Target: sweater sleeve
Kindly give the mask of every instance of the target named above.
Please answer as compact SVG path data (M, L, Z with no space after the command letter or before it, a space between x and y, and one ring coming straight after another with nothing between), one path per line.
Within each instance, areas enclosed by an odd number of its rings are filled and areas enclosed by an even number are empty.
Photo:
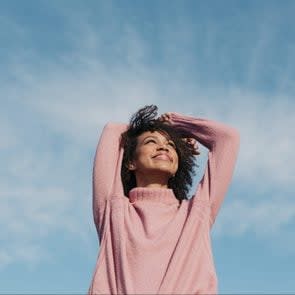
M200 199L209 201L211 210L211 224L212 226L223 201L231 180L233 174L234 168L238 153L240 140L239 132L234 128L218 122L210 120L185 116L175 113L171 113L172 124L183 133L184 137L190 136L194 138L209 150L208 156L208 160L204 175L197 187L195 195L192 200L192 203Z
M108 123L104 128L100 137L95 154L93 170L93 211L94 221L98 231L102 233L103 221L105 213L106 201L115 196L122 195L123 193L123 187L121 179L121 166L123 153L123 149L120 146L120 142L121 134L127 129L127 125L124 124Z

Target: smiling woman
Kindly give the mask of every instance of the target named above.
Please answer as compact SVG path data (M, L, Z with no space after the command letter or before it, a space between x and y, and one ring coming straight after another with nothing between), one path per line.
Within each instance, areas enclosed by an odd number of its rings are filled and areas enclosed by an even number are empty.
M235 129L217 122L170 113L157 117L157 107L152 105L140 109L131 119L129 125L119 124L107 124L102 133L95 156L93 176L93 207L94 219L100 239L100 251L91 285L88 294L215 294L217 290L217 280L211 248L210 231L225 195L231 179L239 147L239 134ZM198 185L194 196L189 199L188 192L191 185L195 164L195 156L199 154L197 141L206 146L209 150L207 167L204 176Z
M192 176L194 175L195 159L195 155L199 154L195 140L183 138L181 132L171 125L169 114L166 114L156 119L157 113L157 106L151 106L147 106L137 112L131 119L127 131L122 134L122 139L121 144L124 150L121 174L125 195L128 196L130 190L136 186L155 187L164 187L173 189L176 198L181 200L189 197L187 195L192 183ZM166 157L170 158L171 161L162 161ZM187 133L187 137L194 135Z

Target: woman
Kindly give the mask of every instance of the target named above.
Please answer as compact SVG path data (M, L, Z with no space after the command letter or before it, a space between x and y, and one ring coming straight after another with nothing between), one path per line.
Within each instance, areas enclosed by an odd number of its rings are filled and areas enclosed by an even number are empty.
M233 173L239 147L239 134L235 129L217 122L182 115L175 113L168 113L157 118L157 106L146 106L132 116L129 126L118 124L107 124L102 133L96 153L93 176L93 211L100 242L100 251L91 285L88 294L217 294L217 279L211 250L210 231L227 190ZM203 177L196 189L195 195L190 199L187 195L191 184L195 164L195 155L199 154L197 148L197 141L209 149L207 166Z

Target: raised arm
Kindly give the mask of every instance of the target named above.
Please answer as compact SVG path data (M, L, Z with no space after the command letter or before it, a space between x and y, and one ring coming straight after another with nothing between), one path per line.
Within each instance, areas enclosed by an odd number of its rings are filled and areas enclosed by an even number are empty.
M96 151L93 170L93 209L94 219L98 232L101 229L105 206L105 202L112 197L123 192L123 188L120 176L122 157L123 151L120 147L120 142L121 134L127 129L127 125L123 124L108 123L103 129Z
M209 149L208 160L204 175L197 188L195 195L192 200L192 202L199 199L209 200L211 208L211 225L213 224L231 181L238 152L240 139L238 131L231 127L215 121L187 116L185 116L175 113L170 113L171 123L182 132L184 136L193 136L196 140Z

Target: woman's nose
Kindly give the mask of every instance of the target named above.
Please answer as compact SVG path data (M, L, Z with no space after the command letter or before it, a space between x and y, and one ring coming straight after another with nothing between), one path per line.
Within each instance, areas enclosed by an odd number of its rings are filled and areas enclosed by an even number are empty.
M158 144L157 150L162 150L169 151L169 150L166 144L162 143L160 144Z

